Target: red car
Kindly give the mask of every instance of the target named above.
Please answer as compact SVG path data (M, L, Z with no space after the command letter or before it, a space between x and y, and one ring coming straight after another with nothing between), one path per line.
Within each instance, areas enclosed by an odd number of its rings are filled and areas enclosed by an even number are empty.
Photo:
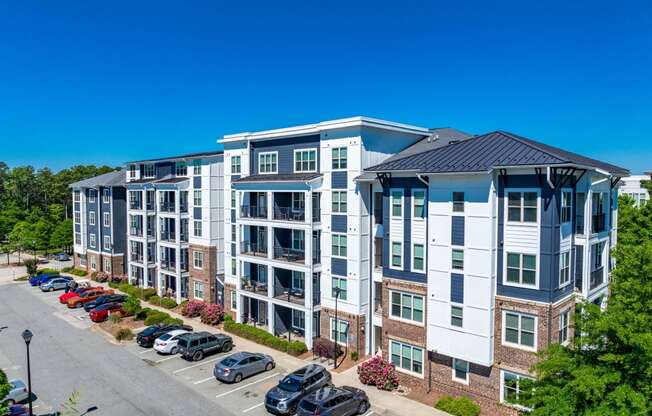
M60 295L59 298L59 302L63 304L67 304L69 299L80 296L80 294L85 292L85 291L93 289L98 289L96 288L89 287L87 288L79 288L74 291L71 291Z
M124 313L122 307L122 303L118 302L112 302L110 303L103 304L94 309L90 311L89 315L91 320L94 322L102 322L108 319L109 314L118 313Z

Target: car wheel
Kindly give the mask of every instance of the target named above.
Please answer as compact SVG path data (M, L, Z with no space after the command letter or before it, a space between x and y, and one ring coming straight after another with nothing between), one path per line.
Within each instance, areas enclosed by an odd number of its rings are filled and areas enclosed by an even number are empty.
M358 408L358 414L362 414L366 413L369 407L369 403L365 401L364 401L362 402L361 402Z
M235 383L238 383L243 380L241 379L243 378L242 374L239 373L235 375L234 380Z
M51 287L47 290L50 292L51 292L55 289Z
M8 407L13 406L16 402L14 401L16 400L10 399L6 401L5 400L5 405Z
M170 354L173 355L177 354L177 347L172 347L170 351Z
M231 351L232 347L232 344L229 342L227 342L223 345L222 350L223 352L227 352Z
M199 360L203 359L203 353L202 351L198 351L194 353L193 358L194 361L201 361Z
M266 365L265 370L266 371L271 371L274 367L273 363L270 362Z

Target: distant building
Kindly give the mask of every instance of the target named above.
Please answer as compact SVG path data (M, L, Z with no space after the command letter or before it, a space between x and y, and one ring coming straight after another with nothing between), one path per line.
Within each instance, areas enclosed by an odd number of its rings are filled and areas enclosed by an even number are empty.
M637 207L643 204L650 200L650 195L648 190L641 185L641 181L646 180L652 180L652 172L647 172L643 175L634 175L622 179L618 189L620 195L627 195L634 199Z

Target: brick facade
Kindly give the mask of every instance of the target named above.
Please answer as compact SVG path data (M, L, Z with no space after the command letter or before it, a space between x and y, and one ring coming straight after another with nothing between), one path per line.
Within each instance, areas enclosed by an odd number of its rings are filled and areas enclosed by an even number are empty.
M217 252L215 247L195 245L189 245L189 279L188 298L192 300L195 294L194 287L195 282L203 282L203 301L213 303L216 298L216 284L217 262ZM203 252L203 265L201 269L194 267L194 252Z
M236 310L232 309L231 304L232 306L232 293L235 293L236 286L231 284L225 284L224 293L224 308L225 312L231 316L236 321Z
M390 338L408 344L426 349L427 339L425 321L427 314L427 285L407 282L388 278L384 278L382 285L382 293L381 298L383 325L382 328L382 346L383 356L388 360ZM424 324L412 323L395 319L390 317L390 290L394 290L423 296L423 316Z
M86 265L81 265L81 254L75 252L73 255L73 261L74 267L79 269L88 270L88 258L86 261Z
M338 310L337 318L348 322L349 327L348 340L348 346L349 352L357 351L360 356L365 355L365 316L350 314ZM335 317L335 310L323 307L322 306L320 314L320 336L327 339L331 337L330 331L331 331L330 319Z

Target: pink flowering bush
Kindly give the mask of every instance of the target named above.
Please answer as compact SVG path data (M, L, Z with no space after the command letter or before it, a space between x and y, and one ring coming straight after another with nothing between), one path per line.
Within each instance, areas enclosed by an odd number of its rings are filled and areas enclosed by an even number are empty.
M358 366L357 370L360 382L364 384L376 386L378 389L390 391L398 387L399 381L393 364L386 361L380 356L375 356Z
M316 338L313 342L313 354L318 357L333 359L335 353L339 358L343 352L341 346L328 339L324 338Z
M189 317L193 318L201 315L202 311L206 308L206 304L202 301L195 300L191 300L184 304L181 312L183 316Z
M217 325L223 320L224 316L224 312L221 306L217 304L207 304L203 309L200 314L201 318L201 322L206 324L213 325Z

